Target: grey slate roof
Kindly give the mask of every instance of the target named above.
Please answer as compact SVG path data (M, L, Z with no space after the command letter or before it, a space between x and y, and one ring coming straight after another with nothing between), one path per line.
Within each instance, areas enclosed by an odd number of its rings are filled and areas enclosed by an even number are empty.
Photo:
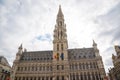
M35 51L27 52L23 52L21 59L21 61L52 61L53 57L52 59L53 56L51 55L53 54L52 50L48 50L50 51ZM85 58L94 58L95 56L94 49L92 48L81 48L77 49L68 49L68 56L69 60L77 60Z

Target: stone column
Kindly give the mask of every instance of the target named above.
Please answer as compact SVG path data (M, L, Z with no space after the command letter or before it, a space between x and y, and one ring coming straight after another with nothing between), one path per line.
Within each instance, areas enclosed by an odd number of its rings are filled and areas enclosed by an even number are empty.
M98 78L98 80L100 80L100 78L99 74L97 74Z
M21 80L23 80L23 76L22 75Z
M83 80L85 80L85 78L84 73L82 74Z
M28 77L28 80L30 80L30 77Z
M79 80L81 80L80 73L78 74Z
M69 79L67 80L71 80L70 77L70 73L69 75Z
M46 76L45 75L44 80L46 80Z
M86 79L89 80L88 78L88 74L86 74Z
M73 80L73 74L71 74L71 80Z
M48 76L48 80L50 80L50 76Z
M24 77L25 79L26 80L26 77Z
M96 74L94 72L95 80L98 80L96 78Z
M91 72L90 75L91 80L93 80L93 76Z
M38 80L38 77L36 77L36 80Z
M42 80L42 77L40 77L40 80Z
M76 77L76 72L74 76L75 78L75 80L77 80Z
M14 79L14 80L18 80L16 76ZM2 78L1 80L3 80Z

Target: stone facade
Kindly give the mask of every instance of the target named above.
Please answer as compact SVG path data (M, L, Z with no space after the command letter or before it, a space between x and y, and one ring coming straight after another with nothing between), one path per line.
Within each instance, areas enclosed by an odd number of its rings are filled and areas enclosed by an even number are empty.
M117 53L116 57L113 53L112 58L114 67L109 69L109 76L110 80L120 80L120 46L116 45L115 47L116 55Z
M5 80L10 79L10 76L11 68L8 62L5 57L1 56L0 57L0 80Z
M99 48L98 50L97 45L94 40L93 43L93 47L89 48L84 48L68 49L68 43L66 31L66 25L64 22L64 16L61 9L61 6L59 6L59 10L57 16L55 28L53 38L54 36L53 43L53 50L49 51L26 51L28 50L23 51L22 46L22 45L19 47L18 52L16 55L16 58L13 64L13 80L103 80L104 76L105 76L105 72L102 60L102 58L99 54Z

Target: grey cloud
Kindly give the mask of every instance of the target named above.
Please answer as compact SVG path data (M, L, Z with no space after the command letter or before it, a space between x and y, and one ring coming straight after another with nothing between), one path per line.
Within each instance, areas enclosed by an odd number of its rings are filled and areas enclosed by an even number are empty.
M98 22L97 20L98 24L102 25L98 28L102 28L101 32L99 32L99 36L103 37L102 36L113 38L111 40L111 42L114 42L116 40L120 40L120 21L119 23L120 19L120 3L118 3L115 7L110 10L107 14L99 16L98 18Z
M110 56L107 60L106 58L105 65L107 66L111 66L112 63L113 65L112 60Z

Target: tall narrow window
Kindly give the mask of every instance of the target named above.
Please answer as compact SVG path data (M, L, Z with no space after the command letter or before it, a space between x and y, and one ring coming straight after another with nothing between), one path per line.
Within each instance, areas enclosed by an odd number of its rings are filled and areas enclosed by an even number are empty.
M60 66L62 67L62 70L64 70L64 65Z
M64 76L62 76L62 80L64 80Z
M60 26L62 26L62 21L61 21L57 24Z
M57 65L57 70L59 70L59 65Z
M58 40L59 38L59 30L58 32Z
M57 44L57 51L59 51L59 44Z
M63 35L63 34L61 30L61 40Z
M61 49L63 52L63 44L61 44Z
M59 80L59 76L57 76L57 80Z

